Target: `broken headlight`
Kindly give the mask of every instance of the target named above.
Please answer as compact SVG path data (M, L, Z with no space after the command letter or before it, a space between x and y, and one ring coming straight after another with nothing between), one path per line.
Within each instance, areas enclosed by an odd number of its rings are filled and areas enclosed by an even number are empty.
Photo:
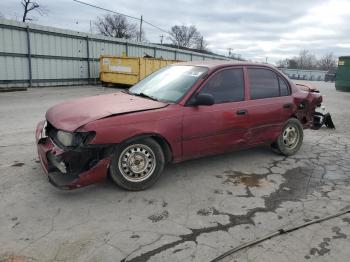
M67 147L69 146L73 146L74 136L74 134L72 133L67 132L63 131L62 132L61 130L57 132L57 138L59 142L63 145Z
M82 144L86 144L90 142L94 136L95 134L95 132L85 132L87 133L80 132L72 133L60 130L58 130L56 135L57 139L63 146L68 147L73 147L78 146Z

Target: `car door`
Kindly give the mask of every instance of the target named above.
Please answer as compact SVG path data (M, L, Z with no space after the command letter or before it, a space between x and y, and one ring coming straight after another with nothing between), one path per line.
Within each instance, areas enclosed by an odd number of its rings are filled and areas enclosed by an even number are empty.
M252 145L275 141L282 129L285 122L290 117L293 107L293 101L290 95L290 90L288 86L281 76L269 68L259 67L247 67L248 78L249 94L250 100L247 109L249 113L250 131L250 137L249 144Z
M219 71L210 76L200 89L200 93L209 93L214 97L215 103L210 106L185 106L183 117L183 158L186 159L215 154L227 151L228 150L245 145L248 140L248 133L246 108L244 74L242 68L227 68Z

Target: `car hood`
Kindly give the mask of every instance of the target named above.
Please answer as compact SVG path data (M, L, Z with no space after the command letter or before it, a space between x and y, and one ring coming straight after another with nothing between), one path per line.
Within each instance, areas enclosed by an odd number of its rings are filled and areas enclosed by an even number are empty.
M118 93L88 97L76 99L53 106L46 113L46 120L56 128L67 131L74 131L80 127L92 121L107 117L113 115L123 114L128 113L141 111L161 108L166 106L169 104L131 95L119 91Z

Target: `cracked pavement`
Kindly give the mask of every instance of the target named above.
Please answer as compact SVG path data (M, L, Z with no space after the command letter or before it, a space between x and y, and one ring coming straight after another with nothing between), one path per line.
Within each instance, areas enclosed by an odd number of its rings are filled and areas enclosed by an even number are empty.
M350 93L337 92L332 83L314 82L325 96L324 104L331 114L337 129L306 130L302 147L296 155L287 158L276 154L267 147L263 147L185 162L167 167L159 181L149 190L138 192L129 192L120 189L108 180L102 183L74 191L60 191L49 184L38 162L34 138L35 124L43 118L47 108L66 99L116 91L113 89L103 89L95 87L66 87L30 89L26 92L0 93L0 100L0 211L0 261L15 257L22 261L209 261L230 249L276 231L281 228L294 226L335 213L342 209L350 207L350 114L348 110ZM221 261L347 261L350 254L350 213L339 217L273 238L233 254Z

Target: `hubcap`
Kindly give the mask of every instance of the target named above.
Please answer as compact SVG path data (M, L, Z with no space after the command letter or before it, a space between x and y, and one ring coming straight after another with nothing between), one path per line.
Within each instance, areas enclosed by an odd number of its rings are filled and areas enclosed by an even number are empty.
M299 141L299 133L297 129L293 126L288 126L284 129L283 134L283 142L287 147L291 149L295 148Z
M123 150L119 157L118 164L119 170L125 179L131 182L140 182L145 180L150 177L153 173L156 165L156 161L154 153L148 146L141 144L135 144L129 146Z

